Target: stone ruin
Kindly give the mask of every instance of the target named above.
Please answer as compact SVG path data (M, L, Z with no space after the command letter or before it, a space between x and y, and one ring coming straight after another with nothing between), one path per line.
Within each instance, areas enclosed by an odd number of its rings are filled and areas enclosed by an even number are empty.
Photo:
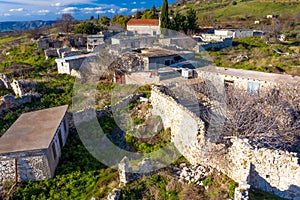
M129 159L126 157L124 157L120 162L118 165L119 174L120 180L120 186L125 185L130 182L142 177L146 175L150 175L151 174L154 172L153 169L152 162L150 158L144 158L140 164L140 168L136 171L133 170L129 165Z
M17 107L26 103L30 103L31 102L33 97L40 97L40 94L34 93L34 88L36 87L36 83L31 81L32 80L17 80L13 79L12 83L6 75L0 74L0 88L9 89L13 90L14 94L14 95L10 94L4 95L4 96L0 98L0 113L4 111L6 111L12 108Z

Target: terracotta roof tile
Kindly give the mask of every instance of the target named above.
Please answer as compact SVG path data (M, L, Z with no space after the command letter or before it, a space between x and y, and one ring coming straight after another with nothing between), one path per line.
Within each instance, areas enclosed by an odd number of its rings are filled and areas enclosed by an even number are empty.
M159 25L159 20L157 19L130 19L127 24L127 25L131 26L130 25L150 26L148 25L157 26Z

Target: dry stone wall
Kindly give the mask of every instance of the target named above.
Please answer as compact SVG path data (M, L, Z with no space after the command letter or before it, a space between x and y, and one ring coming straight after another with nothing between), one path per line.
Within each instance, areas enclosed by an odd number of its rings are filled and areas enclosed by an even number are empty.
M242 140L235 137L231 138L232 145L228 148L225 148L225 145L212 143L206 135L204 123L196 115L177 103L173 98L164 94L155 86L153 86L150 98L154 114L160 115L165 127L170 127L172 132L172 140L180 152L194 165L206 165L214 168L220 171L239 183L246 183L255 188L258 188L264 191L273 193L284 198L296 200L300 200L300 172L299 159L297 153L286 152L279 150L272 150L264 148L255 148L249 144L247 139Z
M18 181L38 180L42 180L46 178L50 178L51 176L50 171L48 165L48 161L46 155L41 155L26 157L19 157L18 153L15 154L17 155L4 156L0 156L0 181L1 183L11 181L15 181L16 179L16 173L17 175ZM17 163L17 168L16 166Z

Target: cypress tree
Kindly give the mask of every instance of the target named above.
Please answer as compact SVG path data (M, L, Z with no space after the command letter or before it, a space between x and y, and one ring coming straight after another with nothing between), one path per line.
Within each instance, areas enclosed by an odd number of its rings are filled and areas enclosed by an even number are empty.
M168 11L168 1L166 0L164 0L161 12L161 28L169 28L169 24Z

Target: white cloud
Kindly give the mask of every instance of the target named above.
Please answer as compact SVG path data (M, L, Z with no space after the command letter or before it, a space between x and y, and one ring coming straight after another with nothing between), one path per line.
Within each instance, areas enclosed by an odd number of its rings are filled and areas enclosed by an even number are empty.
M134 3L134 5L138 3L134 2L136 1L132 2L133 5Z
M147 2L144 1L140 2L140 4L147 4L145 3Z
M90 8L83 8L80 10L87 11L93 11L102 10L103 8L102 7L98 7L92 8L88 7Z
M39 10L38 13L43 14L49 13L51 11L49 10Z
M116 11L113 9L111 9L106 12L111 13L113 13L113 15Z
M122 3L122 5L126 6L128 4L126 3Z
M61 10L61 13L71 13L76 11L79 9L76 7L66 7L68 8L63 8L65 9Z
M7 16L12 16L8 13L4 13L4 16L9 17Z
M20 12L24 11L24 8L19 8L15 9L10 9L9 12Z
M107 13L107 11L99 10L101 11L96 11L96 14L103 14Z
M130 11L133 13L134 13L138 11L138 10L139 9L135 8Z
M62 5L62 3L58 2L57 3L51 4L51 6L56 7L61 7Z
M124 12L128 11L128 8L120 8L119 10L120 12Z

